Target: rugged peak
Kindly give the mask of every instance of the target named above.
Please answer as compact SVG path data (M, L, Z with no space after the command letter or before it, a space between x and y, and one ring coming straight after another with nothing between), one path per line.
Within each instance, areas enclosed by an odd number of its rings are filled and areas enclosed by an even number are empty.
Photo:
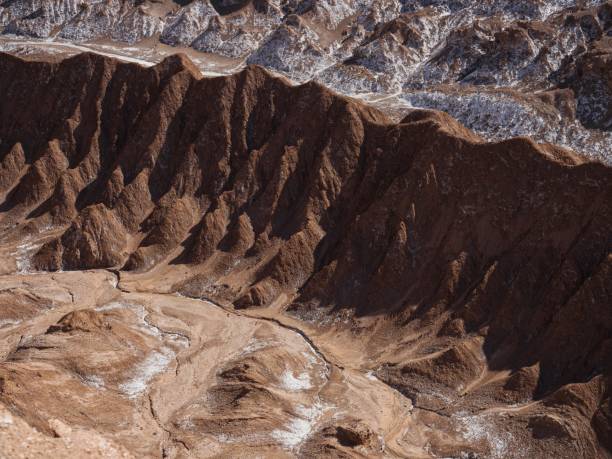
M400 124L425 122L435 124L437 128L446 132L453 136L459 137L474 142L480 142L484 141L481 137L477 136L474 132L470 130L446 113L441 111L416 109L412 111L401 120ZM534 151L538 151L538 147L534 147Z
M185 71L189 73L194 79L198 79L202 77L200 70L196 67L190 58L185 53L176 53L165 58L154 67L164 74L176 74Z
M288 79L278 74L274 74L269 70L257 64L248 64L241 71L237 73L241 78L261 83L269 79L275 79L281 81L287 85L291 85Z

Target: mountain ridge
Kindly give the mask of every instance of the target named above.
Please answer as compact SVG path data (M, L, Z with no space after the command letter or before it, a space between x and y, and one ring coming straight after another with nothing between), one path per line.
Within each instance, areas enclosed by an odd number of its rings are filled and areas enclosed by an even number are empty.
M179 49L189 53L203 71L228 74L247 64L259 64L298 82L314 79L340 92L369 100L400 119L412 106L446 111L483 136L495 140L522 135L564 146L608 162L611 120L610 44L612 8L611 1L526 0L519 2L489 0L479 3L461 1L349 0L273 0L246 2L197 0L192 2L115 0L106 3L65 0L54 3L32 0L0 4L0 49L23 55L63 55L89 48L145 63L158 62L162 57Z
M58 63L36 63L0 54L0 90L5 96L0 112L1 237L5 246L18 246L2 267L7 274L19 268L48 271L122 268L128 279L158 275L156 282L170 293L211 300L255 312L278 308L312 326L348 337L372 363L374 376L408 397L416 408L446 417L483 409L492 404L538 404L498 424L535 455L594 457L606 444L610 404L609 381L612 321L610 279L612 264L612 168L550 145L539 145L527 137L487 143L444 113L415 111L396 124L376 109L336 94L314 82L295 87L255 66L229 77L201 78L185 57L172 57L149 69L87 53Z

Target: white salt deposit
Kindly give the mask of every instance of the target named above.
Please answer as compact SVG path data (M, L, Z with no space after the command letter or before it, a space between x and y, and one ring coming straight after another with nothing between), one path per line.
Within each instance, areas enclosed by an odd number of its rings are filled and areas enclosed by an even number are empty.
M290 450L294 449L306 440L311 434L317 422L326 409L318 399L313 406L309 407L302 405L298 405L296 409L296 415L289 423L285 429L277 429L271 432L272 438L280 443L285 448Z
M151 380L156 376L166 370L169 364L175 357L177 353L172 349L189 347L189 339L185 336L179 333L165 331L151 323L147 320L148 312L143 305L117 301L96 308L96 311L103 312L124 309L131 310L136 316L138 321L133 327L139 331L147 335L157 339L170 347L165 346L159 351L154 351L148 355L143 361L136 365L132 373L132 377L126 381L119 385L119 389L130 398L134 398L143 393L147 388ZM89 384L93 386L102 383L99 387L103 387L103 381L89 378Z
M4 428L8 427L13 424L13 419L11 414L7 412L4 412L0 414L0 428Z
M150 381L156 376L165 370L170 362L173 358L174 354L171 350L164 348L159 352L155 351L150 354L139 364L135 368L133 377L120 385L119 389L130 398L135 398L144 392L147 388Z
M307 390L313 387L308 372L303 372L295 376L294 372L290 370L285 370L281 377L281 388L291 391L296 391Z
M0 320L0 329L4 328L5 327L10 327L18 325L21 323L21 320L7 319L3 319L5 320Z
M278 341L266 340L259 340L253 337L252 337L246 345L240 352L240 356L248 355L263 349L279 345Z
M87 385L96 389L104 389L105 387L105 383L103 379L99 376L95 375L88 375L83 378L84 381Z
M24 243L19 244L16 248L17 250L10 255L15 256L15 260L18 273L25 274L23 273L28 273L31 267L31 258L34 253L40 248L41 244L36 244L28 241L27 237Z
M472 442L485 441L489 446L490 450L489 454L491 459L501 459L507 457L508 448L508 444L511 438L509 433L505 432L499 432L493 422L485 416L473 415L460 413L456 418L460 424L462 436L467 440Z
M118 280L116 276L113 275L110 279L109 277L109 283L111 284L112 288L117 288L118 284Z

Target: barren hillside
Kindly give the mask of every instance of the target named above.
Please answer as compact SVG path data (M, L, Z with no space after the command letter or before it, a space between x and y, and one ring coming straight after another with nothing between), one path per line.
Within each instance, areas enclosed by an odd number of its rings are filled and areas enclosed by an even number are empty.
M204 78L185 56L176 55L149 69L88 53L57 62L28 61L0 55L0 251L0 403L0 436L5 439L0 454L19 457L19 433L31 428L67 442L85 438L100 457L254 457L610 457L612 433L610 390L612 316L612 171L609 166L585 160L568 150L522 138L489 143L442 112L414 111L398 123L360 101L340 96L313 82L296 87L255 65L228 77Z

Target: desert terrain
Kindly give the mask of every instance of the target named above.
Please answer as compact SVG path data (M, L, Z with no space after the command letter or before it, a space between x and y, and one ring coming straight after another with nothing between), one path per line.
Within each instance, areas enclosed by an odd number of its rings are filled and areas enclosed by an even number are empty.
M611 0L9 0L0 2L0 458L301 458L612 459L612 4Z
M612 171L609 166L561 147L523 137L490 142L441 111L414 110L398 121L359 100L339 95L313 81L299 86L256 65L227 76L204 76L187 55L174 55L148 67L91 52L65 58L0 56L0 355L0 457L23 457L219 457L578 458L611 457L612 420L610 382L612 332Z

